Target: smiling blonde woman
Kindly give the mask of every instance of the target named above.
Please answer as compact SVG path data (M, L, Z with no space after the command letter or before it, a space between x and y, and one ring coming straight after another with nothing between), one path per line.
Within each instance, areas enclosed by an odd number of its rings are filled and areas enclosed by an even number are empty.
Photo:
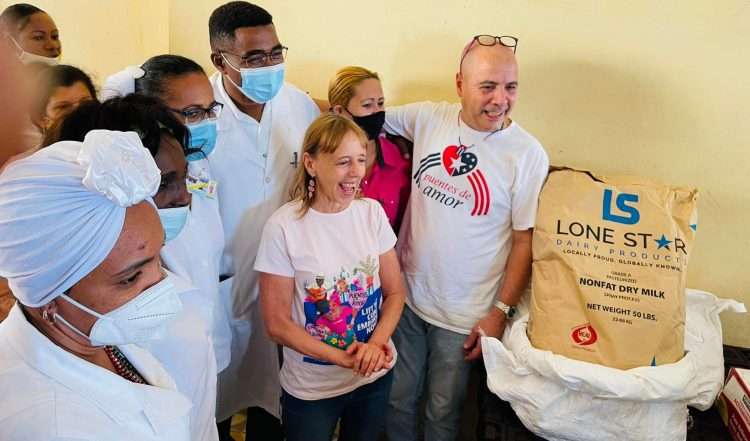
M390 337L403 309L405 294L394 246L396 239L383 209L375 200L358 197L358 188L365 173L366 135L353 121L330 112L315 120L306 132L301 155L303 167L299 167L292 190L292 200L274 213L264 228L255 268L260 273L261 301L266 329L273 340L284 346L284 362L281 372L283 426L289 441L304 441L330 440L337 422L341 418L342 440L377 440L384 427L384 416L392 379L390 371L395 362L396 352Z

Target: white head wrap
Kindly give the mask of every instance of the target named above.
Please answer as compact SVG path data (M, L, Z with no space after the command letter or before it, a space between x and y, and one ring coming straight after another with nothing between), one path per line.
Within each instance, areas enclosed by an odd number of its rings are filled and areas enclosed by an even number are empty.
M41 150L31 156L11 163L0 176L0 276L7 278L12 291L21 304L34 307L44 305L66 291L102 263L116 244L123 226L126 208L153 196L157 192L160 182L160 173L150 152L144 148L137 133L95 130L88 133L83 142L63 141Z
M145 75L145 71L140 66L127 66L125 69L107 77L100 93L102 101L119 96L125 96L135 92L135 80L141 78Z

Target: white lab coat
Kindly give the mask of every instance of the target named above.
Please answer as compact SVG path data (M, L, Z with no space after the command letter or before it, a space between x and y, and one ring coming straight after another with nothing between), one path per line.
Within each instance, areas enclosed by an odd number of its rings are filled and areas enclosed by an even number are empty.
M224 234L220 216L218 196L210 197L203 193L194 193L192 197L192 203L185 226L178 236L165 244L161 252L162 261L169 270L190 282L199 290L203 297L204 306L198 309L204 314L205 323L209 324L216 360L217 370L221 371L228 366L230 358L231 338L230 317L231 305L229 296L220 297L219 285L220 265L224 242ZM206 159L189 163L190 175L201 176L211 179L210 166Z
M182 311L170 323L163 338L138 345L147 350L159 361L174 380L177 390L187 397L192 403L190 414L190 440L195 441L218 441L218 434L215 417L217 378L216 360L213 350L209 328L210 323L205 321L205 294L180 276L170 273L171 279L183 305Z
M219 72L211 77L215 99L225 105L218 121L218 143L209 160L213 174L219 181L220 210L225 236L225 246L222 267L223 274L235 276L222 283L223 292L231 292L233 318L232 325L232 359L229 367L219 375L219 390L217 408L217 420L224 420L240 409L258 406L278 417L280 395L278 354L276 346L268 337L265 331L258 301L258 275L253 268L263 226L272 213L288 200L288 188L301 161L299 154L306 129L319 114L319 110L309 96L290 84L285 84L276 96L266 104L260 123L240 111L231 100L224 89Z
M0 428L0 439L4 441L133 441L190 441L189 422L191 405L189 399L177 391L173 380L157 360L144 350L132 345L120 346L121 350L144 377L150 385L135 384L105 369L88 362L68 352L50 341L27 321L20 307L16 304L8 317L0 326Z

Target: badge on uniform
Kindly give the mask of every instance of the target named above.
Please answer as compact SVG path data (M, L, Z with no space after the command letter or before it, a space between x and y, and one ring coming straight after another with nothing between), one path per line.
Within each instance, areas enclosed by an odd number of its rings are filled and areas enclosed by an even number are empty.
M196 177L189 174L186 179L187 188L190 193L205 197L212 199L216 198L218 182L216 180L212 180L202 177Z

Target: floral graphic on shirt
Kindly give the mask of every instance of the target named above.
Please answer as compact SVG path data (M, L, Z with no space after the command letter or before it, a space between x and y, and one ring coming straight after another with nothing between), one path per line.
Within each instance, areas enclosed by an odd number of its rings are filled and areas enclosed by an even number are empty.
M327 278L325 274L319 272L313 279L306 282L304 286L307 294L304 300L305 328L310 335L331 346L344 350L356 340L362 342L368 341L379 319L379 311L382 300L381 287L373 285L378 268L378 261L369 255L350 273L343 268L336 276ZM309 357L303 357L304 361L319 364L329 364Z
M430 154L421 159L418 167L413 177L417 186L423 195L444 205L451 208L457 208L473 200L472 216L478 216L487 215L490 207L491 197L488 184L482 172L478 168L478 159L476 155L468 151L466 146L449 145L441 152ZM465 177L471 187L471 190L460 188L427 172L430 168L442 166L451 178Z

